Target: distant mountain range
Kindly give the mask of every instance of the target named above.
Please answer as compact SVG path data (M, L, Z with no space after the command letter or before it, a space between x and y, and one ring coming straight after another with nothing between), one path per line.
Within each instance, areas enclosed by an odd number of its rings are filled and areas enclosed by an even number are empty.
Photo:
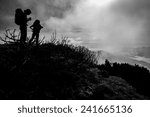
M129 51L133 54L125 55L114 54L101 50L96 52L96 53L98 57L98 63L100 64L104 63L106 59L109 60L109 61L115 63L113 62L124 63L128 63L132 65L136 65L135 64L148 68L150 71L150 47L146 48L145 47L143 48L138 48L134 49L131 51Z

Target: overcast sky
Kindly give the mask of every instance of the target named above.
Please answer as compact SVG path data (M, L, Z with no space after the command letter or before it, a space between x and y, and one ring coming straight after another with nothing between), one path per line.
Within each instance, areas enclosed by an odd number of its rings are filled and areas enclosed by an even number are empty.
M120 51L125 48L140 46L149 46L150 44L150 1L148 0L0 0L0 30L5 30L5 28L18 28L14 23L14 16L16 8L20 8L24 9L28 8L32 10L32 21L30 24L36 19L40 19L45 28L44 30L47 32L51 32L56 29L58 32L67 34L72 37L77 41L86 46L92 49L103 49L111 51Z

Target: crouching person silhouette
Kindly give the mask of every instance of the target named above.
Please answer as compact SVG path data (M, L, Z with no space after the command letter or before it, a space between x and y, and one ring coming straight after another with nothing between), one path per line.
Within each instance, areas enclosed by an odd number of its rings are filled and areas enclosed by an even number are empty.
M38 46L39 42L39 34L41 29L43 28L40 23L40 20L35 20L35 22L33 23L34 24L29 27L33 30L31 31L33 31L31 39L29 42L29 43L33 43L32 42L35 37L36 42L36 46Z
M31 16L30 18L26 17L31 14L31 10L29 9L24 10L24 11L23 13L22 9L18 8L17 10L16 8L15 19L15 23L20 26L20 30L21 34L20 39L20 43L23 44L26 42L27 34L27 25L28 21L32 20L31 19Z

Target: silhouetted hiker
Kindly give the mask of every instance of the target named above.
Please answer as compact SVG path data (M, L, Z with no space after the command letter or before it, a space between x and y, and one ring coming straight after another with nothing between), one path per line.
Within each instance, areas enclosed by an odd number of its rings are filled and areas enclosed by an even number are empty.
M22 9L18 8L17 10L16 8L15 19L15 23L20 26L20 30L21 34L20 40L21 44L25 43L27 36L27 22L31 20L31 16L30 18L26 17L31 14L31 10L29 9L24 10L24 11L23 13Z
M30 26L31 29L32 29L33 32L31 40L28 42L31 43L33 40L35 38L36 39L36 46L38 46L38 42L39 42L39 34L41 29L44 28L41 26L41 24L40 24L40 20L35 20L35 22L33 23L33 25ZM36 38L35 37L36 37Z

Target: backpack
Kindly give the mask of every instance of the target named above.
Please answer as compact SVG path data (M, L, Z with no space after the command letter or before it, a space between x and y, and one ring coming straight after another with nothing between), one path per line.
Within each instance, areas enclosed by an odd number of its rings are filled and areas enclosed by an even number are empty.
M15 16L15 22L17 25L21 25L22 22L23 12L21 9L16 9Z

